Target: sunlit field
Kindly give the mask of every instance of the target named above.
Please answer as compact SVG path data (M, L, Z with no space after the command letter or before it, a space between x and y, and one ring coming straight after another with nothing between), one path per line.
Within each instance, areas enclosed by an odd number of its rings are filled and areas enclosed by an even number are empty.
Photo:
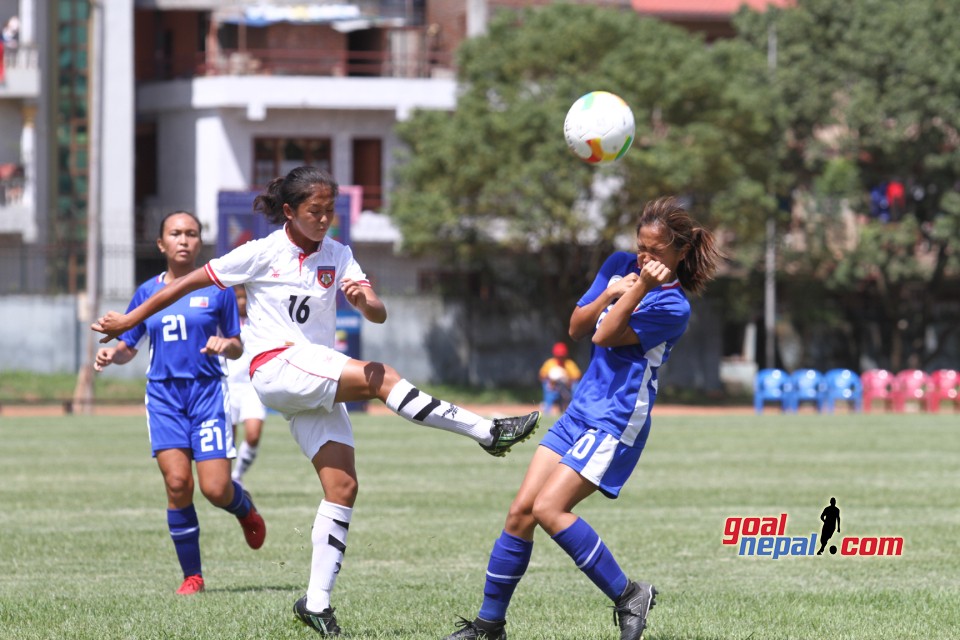
M769 415L658 418L639 467L618 501L594 496L578 510L601 534L630 576L654 582L661 594L650 618L645 640L956 638L960 624L960 421L956 415ZM321 497L320 484L278 417L268 420L259 458L245 480L269 526L266 544L256 553L247 548L236 520L198 497L206 593L186 598L173 595L182 578L166 528L164 487L149 450L143 417L0 418L0 639L308 639L316 634L294 620L290 608L307 586L311 523ZM350 638L441 638L452 631L458 615L473 618L480 604L487 555L536 444L526 443L504 459L489 458L476 444L448 433L415 427L395 417L354 415L361 490L334 601L340 623ZM533 559L511 607L507 629L511 639L616 640L619 636L607 601L549 538L538 531ZM902 556L739 556L739 545L722 545L727 518L786 517L784 537L820 536L819 514L833 496L841 512L841 529L829 543L894 536L903 540Z

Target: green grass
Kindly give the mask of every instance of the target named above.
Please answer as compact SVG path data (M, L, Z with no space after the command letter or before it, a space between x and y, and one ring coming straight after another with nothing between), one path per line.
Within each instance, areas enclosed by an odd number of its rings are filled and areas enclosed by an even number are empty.
M68 373L54 374L41 374L23 371L8 371L0 374L0 403L21 404L56 404L72 397L77 381L77 375ZM131 379L94 376L94 396L104 403L128 402L139 403L143 401L145 378Z
M24 371L10 371L0 374L0 404L57 404L72 397L77 379L76 374L40 374ZM421 384L423 390L454 402L486 404L537 404L542 398L542 392L535 380L529 387L480 389L465 386ZM145 378L117 378L102 376L94 376L95 397L104 404L129 403L138 404L143 401Z
M789 639L827 636L830 640L955 638L960 625L960 465L960 426L955 415L772 416L659 418L637 471L617 502L593 497L577 510L600 532L629 575L650 580L661 589L646 640ZM0 416L0 637L23 639L284 639L317 637L293 620L289 607L306 589L311 523L321 496L320 484L278 418L268 421L259 458L246 481L269 525L266 545L256 553L247 548L234 518L198 499L207 593L187 599L173 594L181 579L165 523L165 499L159 472L149 454L143 417L11 418ZM338 618L352 638L441 638L452 630L456 615L474 616L479 605L487 555L534 446L525 446L503 460L489 458L467 439L410 425L394 417L354 416L361 490L335 595ZM538 532L534 556L511 609L508 629L512 640L613 640L618 637L607 602L548 537ZM905 538L903 557L744 558L719 543L726 517L788 514L787 535L819 533L819 512L836 495L842 516L842 536L896 535Z

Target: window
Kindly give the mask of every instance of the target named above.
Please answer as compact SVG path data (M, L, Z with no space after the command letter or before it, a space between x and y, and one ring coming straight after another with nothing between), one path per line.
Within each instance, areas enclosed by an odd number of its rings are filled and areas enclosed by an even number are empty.
M255 138L254 145L253 187L263 187L276 177L285 175L292 169L298 166L309 165L320 168L332 173L331 140L324 138L277 138Z

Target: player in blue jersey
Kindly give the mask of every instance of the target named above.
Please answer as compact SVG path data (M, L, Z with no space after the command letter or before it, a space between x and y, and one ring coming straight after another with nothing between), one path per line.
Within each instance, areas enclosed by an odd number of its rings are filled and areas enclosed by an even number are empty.
M222 357L236 359L242 352L237 302L233 290L209 286L192 293L121 334L117 346L98 350L94 367L98 371L111 364L125 364L135 357L144 340L149 339L150 351L145 401L151 449L163 476L168 500L167 523L185 579L176 593L188 596L204 590L199 543L200 528L193 502L194 487L193 462L202 494L213 504L238 518L248 545L255 550L262 546L267 530L248 493L231 478L231 459L236 456ZM193 271L202 244L199 220L191 213L173 211L162 219L157 245L167 259L167 270L139 286L129 306L131 310L179 277Z
M686 328L691 310L683 289L699 294L714 274L721 258L711 233L697 224L676 198L662 198L646 205L636 228L637 253L616 252L605 261L588 291L580 299L570 319L569 334L575 340L592 337L592 357L567 409L541 441L507 516L505 526L489 557L482 607L473 622L462 618L458 629L445 640L506 639L505 620L510 600L530 561L535 527L541 526L613 603L622 640L639 640L646 624L647 613L654 604L655 588L649 583L629 580L597 533L586 521L571 512L575 506L598 490L608 498L616 498L638 462L650 429L650 415L657 393L657 373Z

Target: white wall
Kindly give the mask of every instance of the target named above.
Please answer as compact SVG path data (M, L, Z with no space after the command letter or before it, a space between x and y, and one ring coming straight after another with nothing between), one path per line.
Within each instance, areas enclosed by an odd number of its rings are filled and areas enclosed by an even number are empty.
M175 110L158 114L159 175L156 208L160 213L182 208L194 212L204 226L207 242L215 242L217 235L217 194L219 190L248 189L252 179L254 138L268 136L285 137L306 136L331 139L334 171L334 177L342 184L352 184L352 140L357 137L378 137L383 139L383 173L387 189L393 169L393 150L397 140L393 133L394 115L389 111L368 111L268 109L262 119L249 120L245 109L234 108L195 110Z
M101 277L102 290L106 295L130 296L134 290L134 116L133 65L133 4L127 0L109 0L104 3L103 26L105 35L102 62L102 130L100 192L102 229L103 261Z
M415 108L452 109L455 104L455 80L426 79L223 76L147 84L138 89L138 114L157 119L159 154L158 194L154 206L158 214L181 208L194 212L204 225L208 241L215 241L217 230L216 193L220 190L245 189L251 185L253 162L253 138L264 136L290 137L297 136L331 138L334 176L341 184L352 184L352 141L356 138L379 137L383 142L382 174L386 193L391 189L398 143L393 126Z

